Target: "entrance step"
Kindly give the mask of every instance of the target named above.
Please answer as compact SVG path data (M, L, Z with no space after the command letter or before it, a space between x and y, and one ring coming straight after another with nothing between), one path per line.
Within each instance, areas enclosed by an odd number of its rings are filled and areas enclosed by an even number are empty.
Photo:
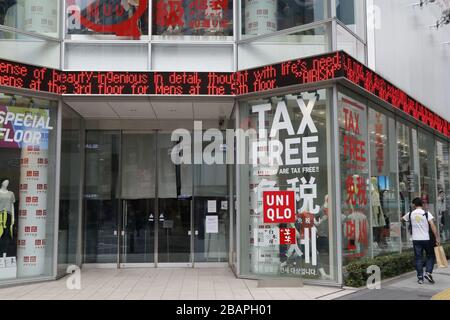
M266 278L262 279L259 279L257 283L257 287L260 288L296 288L303 287L304 285L302 279L296 278Z

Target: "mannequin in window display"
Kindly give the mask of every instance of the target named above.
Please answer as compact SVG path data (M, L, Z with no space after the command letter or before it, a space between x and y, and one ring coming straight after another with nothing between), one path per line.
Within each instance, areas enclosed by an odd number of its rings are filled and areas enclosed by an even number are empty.
M446 205L446 196L444 191L443 190L439 190L437 200L437 212L438 218L437 220L439 224L439 229L441 233L441 237L445 242L447 238L448 238L446 232L445 227L447 210Z
M187 2L181 0L177 1L163 0L159 0L155 2L157 7L153 9L156 15L155 20L158 28L157 34L162 35L182 35L185 22L185 13L190 11L189 10Z
M378 179L375 177L371 177L371 189L372 211L372 223L374 238L374 248L382 247L383 239L383 231L386 224L383 211L382 209L380 195L378 185Z
M9 182L9 178L2 178L0 181L0 256L4 255L8 256L9 243L13 240L14 211L15 196L14 193L8 190Z
M208 21L208 27L206 30L206 35L224 35L222 24L223 24L224 10L226 10L229 8L223 8L219 5L227 1L220 2L216 0L208 0L207 8L205 11L205 20Z

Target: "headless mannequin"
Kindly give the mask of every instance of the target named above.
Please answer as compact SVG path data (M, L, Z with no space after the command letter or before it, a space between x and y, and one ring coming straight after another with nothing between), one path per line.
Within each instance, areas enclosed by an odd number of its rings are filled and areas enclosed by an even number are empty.
M371 177L371 183L372 189L371 187L372 210L372 224L374 231L374 241L379 245L382 241L382 233L386 223L381 205L380 196L378 186L378 182L376 177Z
M10 241L12 240L13 236L12 228L14 224L14 209L15 197L13 192L8 191L9 181L8 179L2 179L0 187L0 255L7 255Z

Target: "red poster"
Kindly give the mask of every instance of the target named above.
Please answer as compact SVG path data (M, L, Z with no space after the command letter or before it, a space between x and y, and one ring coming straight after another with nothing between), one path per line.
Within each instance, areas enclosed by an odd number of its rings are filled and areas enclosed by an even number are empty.
M295 191L272 191L270 192L263 192L263 201L264 223L269 224L291 223L295 223Z
M292 245L296 244L296 229L294 228L281 228L280 231L280 245Z

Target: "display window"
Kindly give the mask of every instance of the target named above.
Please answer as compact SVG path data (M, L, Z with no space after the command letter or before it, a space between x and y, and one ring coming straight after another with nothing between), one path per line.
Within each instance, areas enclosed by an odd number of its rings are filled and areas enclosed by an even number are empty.
M75 35L108 35L114 38L127 39L139 39L144 36L148 35L148 12L149 0L66 0L67 28L67 34L70 38Z
M0 280L46 276L52 275L54 215L54 194L56 119L56 103L51 101L14 95L0 94L0 160L0 239Z
M273 0L242 0L242 36L251 36L265 34L298 26L314 22L325 19L326 13L326 5L327 1L323 0L281 0L277 1Z
M424 204L424 209L429 211L433 216L436 222L436 183L436 157L435 136L423 130L418 130L418 139L420 174L420 196Z
M342 237L343 241L342 246L344 265L350 261L370 255L370 208L369 167L370 158L367 131L368 126L367 121L367 106L363 103L339 92L338 99L338 108L340 163L340 174L341 196L340 203L341 207Z
M400 215L403 217L405 215L411 210L411 204L413 199L419 196L419 171L417 153L417 130L410 125L401 122L397 122L397 146L398 154L399 176ZM401 236L402 236L402 248L408 248L412 247L411 236L406 222L402 222Z
M233 35L233 0L155 0L153 3L153 36L168 36L172 38L178 36L206 36L225 37Z
M436 161L437 183L436 213L437 213L436 221L442 242L446 242L450 240L450 218L449 214L450 210L450 181L449 144L437 139L436 144Z
M332 231L333 211L331 206L332 196L329 192L328 179L329 169L327 141L327 90L321 90L286 95L240 103L241 127L247 133L245 141L248 160L248 164L239 164L242 230L241 235L243 246L241 259L241 269L247 273L259 275L273 275L321 280L333 280L336 273L331 256L333 249L333 235ZM278 205L287 206L283 210ZM285 197L284 203L279 197Z
M371 217L371 222L373 237L372 248L374 256L386 253L400 251L401 227L398 204L399 195L397 176L398 166L396 144L396 128L395 119L373 109L369 109L369 127L371 176L370 181Z

